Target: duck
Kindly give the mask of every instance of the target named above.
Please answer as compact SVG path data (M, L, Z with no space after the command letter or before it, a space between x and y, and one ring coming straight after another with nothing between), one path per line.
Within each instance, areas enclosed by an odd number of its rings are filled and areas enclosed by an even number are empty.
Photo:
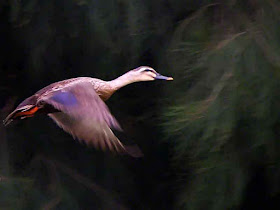
M112 81L105 81L100 79L88 77L80 77L63 80L51 84L41 89L31 96L22 101L3 121L5 127L13 121L20 120L27 118L33 117L39 114L46 114L61 128L66 132L72 135L74 139L84 142L88 145L91 145L98 149L120 154L127 154L133 157L141 157L143 154L137 145L128 146L123 144L116 136L113 131L122 131L121 126L112 114L105 103L116 91L125 86L136 82L160 80L171 81L173 77L164 76L155 71L152 67L146 66L141 66L129 71Z

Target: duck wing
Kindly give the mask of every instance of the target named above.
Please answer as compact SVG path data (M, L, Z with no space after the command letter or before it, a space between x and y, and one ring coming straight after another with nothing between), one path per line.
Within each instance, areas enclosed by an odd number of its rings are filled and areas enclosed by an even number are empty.
M97 148L101 148L103 150L108 150L120 153L126 152L125 147L114 134L111 129L121 130L120 125L110 112L108 108L95 91L91 83L87 81L82 82L74 82L60 89L49 92L40 96L37 102L37 106L50 105L61 112L49 113L48 115L64 130L69 133L75 138L85 141L87 145L92 145Z

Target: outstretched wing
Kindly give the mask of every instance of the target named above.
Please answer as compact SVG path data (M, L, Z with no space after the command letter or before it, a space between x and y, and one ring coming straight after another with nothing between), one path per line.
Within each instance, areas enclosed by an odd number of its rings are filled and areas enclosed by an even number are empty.
M84 140L89 145L91 144L97 148L101 148L103 150L109 150L117 152L127 152L124 146L114 134L111 129L122 130L117 121L114 117L113 117L105 103L100 98L95 91L91 83L84 81L86 82L79 82L70 84L62 89L53 91L40 97L37 102L38 106L50 105L61 112L50 113L49 116L62 128L67 132L71 134L74 138L78 138L80 140Z

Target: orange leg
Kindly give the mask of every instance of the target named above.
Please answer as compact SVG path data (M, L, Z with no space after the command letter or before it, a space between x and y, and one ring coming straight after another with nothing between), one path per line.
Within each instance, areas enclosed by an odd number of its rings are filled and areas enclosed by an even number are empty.
M31 117L36 113L34 112L37 112L39 108L36 106L35 107L27 111L21 112L16 113L15 116L16 117L22 116Z

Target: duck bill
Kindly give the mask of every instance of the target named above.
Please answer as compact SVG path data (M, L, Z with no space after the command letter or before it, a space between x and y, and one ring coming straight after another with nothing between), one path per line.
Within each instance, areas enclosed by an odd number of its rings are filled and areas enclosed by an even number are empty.
M160 74L157 74L156 77L153 77L157 80L168 80L169 81L174 79L171 77L164 76Z

